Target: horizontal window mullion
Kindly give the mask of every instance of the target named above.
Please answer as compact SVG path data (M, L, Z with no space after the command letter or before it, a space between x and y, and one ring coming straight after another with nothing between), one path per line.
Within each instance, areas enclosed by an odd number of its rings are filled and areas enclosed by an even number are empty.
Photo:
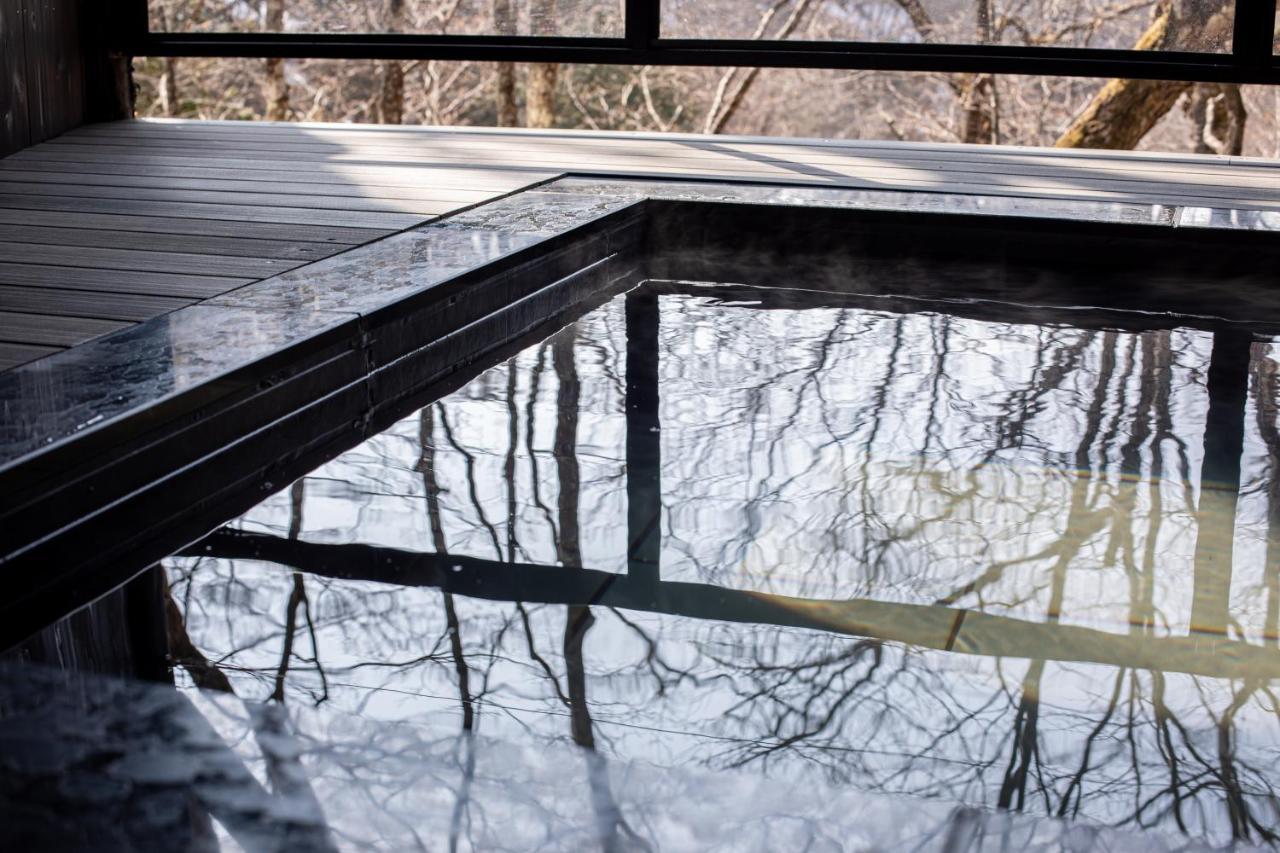
M640 48L626 38L462 35L212 33L208 34L149 33L134 39L126 48L132 55L215 56L358 59L424 59L605 64L777 67L1142 78L1254 83L1280 83L1274 62L1245 61L1235 54L1224 54L1004 45L952 45L948 44L657 39Z

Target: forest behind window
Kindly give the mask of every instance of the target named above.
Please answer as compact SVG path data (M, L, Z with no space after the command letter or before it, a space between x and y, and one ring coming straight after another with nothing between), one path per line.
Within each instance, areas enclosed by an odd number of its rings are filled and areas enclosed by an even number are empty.
M1280 156L1280 91L1273 87L1207 83L1034 77L987 74L694 67L569 65L418 60L303 60L169 57L135 60L139 115L211 119L354 122L426 125L551 127L569 129L678 132L1176 151L1223 155ZM662 5L662 37L1003 45L1223 53L1231 51L1234 5L1228 0L667 0ZM625 0L149 0L149 27L155 33L390 33L445 35L622 37Z

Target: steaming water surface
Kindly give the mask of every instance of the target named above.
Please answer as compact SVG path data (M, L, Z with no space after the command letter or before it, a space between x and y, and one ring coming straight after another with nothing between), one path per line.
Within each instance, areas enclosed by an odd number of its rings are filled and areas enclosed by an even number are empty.
M242 696L327 705L374 721L419 721L532 745L572 742L601 758L564 772L582 775L599 807L626 783L608 774L608 759L761 774L789 786L820 782L1227 841L1273 842L1277 831L1280 740L1275 684L1280 677L1280 489L1275 346L1236 331L1250 355L1240 486L1201 480L1211 413L1207 378L1217 333L1175 324L1146 329L1138 320L1084 327L929 307L905 314L873 300L776 299L689 284L657 287L657 412L630 412L631 445L660 451L658 471L628 463L628 298L622 295L296 482L209 539L206 556L167 560L171 588L194 646L224 671ZM444 785L481 839L484 804L467 801L463 758ZM656 511L658 580L647 569L642 522ZM645 834L619 812L603 835L632 842ZM658 476L660 507L636 483ZM246 541L273 561L243 559Z

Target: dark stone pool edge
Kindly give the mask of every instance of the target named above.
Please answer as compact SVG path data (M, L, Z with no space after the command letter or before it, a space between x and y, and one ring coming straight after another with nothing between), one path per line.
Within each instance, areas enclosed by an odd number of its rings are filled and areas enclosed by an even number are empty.
M176 343L163 337L185 326L153 324L146 332L163 340L151 348L163 393L13 460L0 474L7 501L0 513L0 547L11 590L1 606L0 648L10 646L51 621L111 590L174 548L200 537L230 512L241 511L292 476L321 462L336 450L386 427L407 396L439 387L457 373L468 380L478 361L493 358L560 316L621 286L630 273L624 264L641 232L642 206L629 199L600 216L598 201L580 205L583 215L559 231L532 239L493 243L485 229L472 229L475 263L440 264L438 255L409 254L416 266L400 268L414 286L399 289L381 305L366 296L357 314L314 304L305 309L201 305L205 311L257 329L296 314L307 319L302 332L273 337L274 348L244 346L245 332L231 329L232 345L209 354L209 362L192 361L182 348L200 344L200 332ZM110 382L111 371L80 355L70 370ZM468 227L442 220L422 230ZM121 353L131 340L99 343ZM74 376L62 376L62 386L74 389ZM412 235L413 242L429 246L429 237ZM36 389L34 400L57 399ZM208 342L226 344L226 334Z
M646 201L691 201L955 215L1176 228L1184 213L1174 206L703 181L625 180L569 174L270 279L0 375L0 485L7 497L0 519L0 564L31 580L1 608L18 636L60 614L27 606L33 595L61 586L60 611L88 602L127 579L128 573L109 570L116 558L137 549L146 532L166 525L195 539L213 522L220 499L247 488L256 498L285 482L271 473L323 458L338 434L369 433L378 414L432 380L405 360L434 346L444 350L459 340L451 331L460 323L504 317L509 335L517 335L521 281L559 279L614 257L640 234ZM485 318L467 315L460 293L474 294L480 285L493 293ZM174 489L200 490L209 489L194 505L170 506ZM1213 229L1240 229L1238 218L1209 215L1202 224ZM617 269L598 269L586 291L624 274ZM306 436L283 454L270 446L291 433ZM467 346L481 349L502 343L472 332ZM85 574L80 556L87 550L100 571ZM310 425L342 424L318 435Z
M545 244L616 210L650 199L966 214L1177 226L1179 208L1159 205L873 190L856 190L794 185L603 179L570 174L236 290L225 295L0 374L0 477L65 441L101 431L140 408L170 405L176 395L191 400L214 380L228 380L241 368L252 364L259 375L270 373L265 361L307 341L322 346L327 333L340 326L349 336L351 326L486 264ZM1208 228L1239 227L1220 211ZM181 390L163 380L180 368ZM180 352L184 361L179 368L169 358Z

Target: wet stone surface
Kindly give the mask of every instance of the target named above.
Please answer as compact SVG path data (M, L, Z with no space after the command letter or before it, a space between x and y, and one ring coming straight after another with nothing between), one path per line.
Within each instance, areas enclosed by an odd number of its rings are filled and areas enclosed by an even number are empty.
M1260 231L1280 231L1280 212L1203 207L1184 207L1180 211L1177 223L1180 227Z
M332 325L339 319L330 315L366 314L433 287L453 277L648 198L1064 218L1098 222L1172 223L1174 208L1049 199L686 182L625 181L567 177L233 291L199 306L104 338L61 355L45 359L0 378L0 400L6 416L0 430L0 458L11 460L130 410L150 406L174 388L197 388L223 364L241 364L254 356L276 352L296 342L300 331ZM1267 227L1267 215L1243 211L1209 211L1186 214L1184 223L1226 228ZM169 351L176 345L192 365L177 378ZM206 310L214 307L255 311L252 322Z
M221 296L206 304L283 311L340 311L364 314L387 306L539 241L539 236L478 227L437 227L403 233Z
M1031 217L1092 222L1173 225L1176 209L1171 206L1028 197L827 188L805 186L728 184L707 182L643 181L624 181L567 177L546 185L545 190L593 196L625 196L674 200L923 212Z
M967 808L942 801L910 802L832 787L777 784L735 772L680 771L609 761L570 743L533 748L436 723L376 723L322 706L248 704L225 694L181 692L170 687L64 674L30 667L0 670L0 742L21 739L29 748L0 755L0 845L11 850L196 850L323 851L345 849L400 850L447 847L463 850L779 850L1058 851L1148 853L1209 850L1203 845L1091 826ZM36 713L43 725L25 728L22 715Z
M207 304L185 308L55 355L0 374L0 465L12 463L31 453L88 429L101 428L121 416L203 388L215 397L228 388L209 386L231 373L286 348L319 339L353 320L354 315L337 312L264 312Z
M542 187L503 198L424 226L418 231L428 232L441 228L463 227L492 229L515 234L555 235L632 206L645 197L642 193L628 192L621 186L618 192L610 191L598 194L583 194L554 191L541 191ZM548 186L549 190L558 190L559 182Z
M1047 820L1068 814L1086 834L1100 825L1145 832L1143 843L1231 846L1233 809L1249 821L1240 841L1266 844L1280 806L1280 735L1268 697L1280 674L1274 589L1266 562L1270 483L1280 451L1268 442L1275 387L1239 376L1238 419L1214 407L1206 381L1219 345L1238 353L1248 377L1270 376L1280 351L1242 329L1215 332L1176 323L1026 310L1011 319L1002 308L860 300L832 291L648 281L314 471L165 565L191 642L224 668L241 696L267 698L287 657L286 701L316 703L386 725L440 722L540 751L570 741L613 767L650 766L672 775L732 772L780 792L838 790L904 804L956 802L981 814L1005 807ZM1222 431L1241 430L1239 491L1215 451ZM632 822L645 839L666 837Z

